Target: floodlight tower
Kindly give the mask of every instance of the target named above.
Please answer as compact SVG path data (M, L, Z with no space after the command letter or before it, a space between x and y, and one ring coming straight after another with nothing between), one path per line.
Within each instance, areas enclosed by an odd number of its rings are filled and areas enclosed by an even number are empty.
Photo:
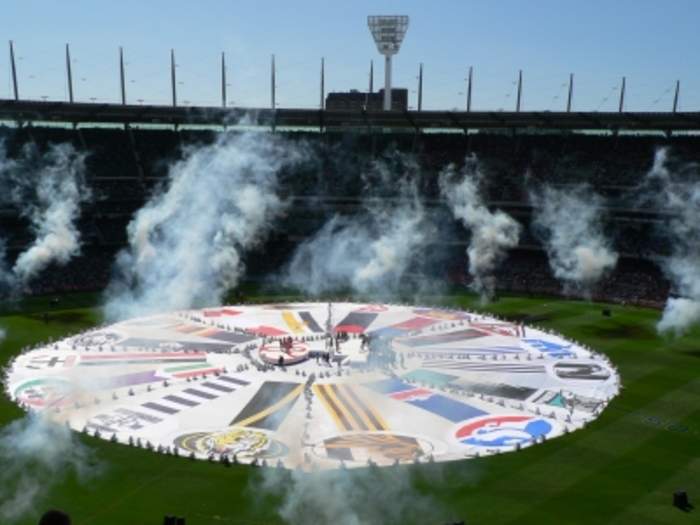
M379 52L385 56L385 76L384 99L383 110L391 110L391 74L392 56L398 53L402 42L408 28L409 20L409 16L368 16L368 25Z

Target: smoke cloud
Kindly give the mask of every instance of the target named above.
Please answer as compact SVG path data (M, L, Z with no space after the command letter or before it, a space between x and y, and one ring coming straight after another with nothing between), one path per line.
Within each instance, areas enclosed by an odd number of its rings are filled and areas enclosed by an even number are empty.
M580 185L561 189L546 186L539 190L530 193L530 201L533 207L533 228L535 234L545 246L551 268L555 277L564 284L565 293L578 292L590 298L592 288L601 278L617 264L618 255L605 235L601 218L604 200L587 186Z
M494 271L503 260L507 251L518 245L521 228L520 224L510 216L501 210L491 211L484 203L480 189L483 177L477 157L473 155L466 158L463 170L458 170L452 163L442 171L439 178L440 190L455 218L459 220L470 233L470 239L467 251L469 262L469 273L473 279L472 288L481 295L482 300L487 300L494 295L495 283Z
M51 263L65 264L80 251L80 234L76 225L82 204L91 198L91 193L85 182L85 154L77 152L69 143L51 145L43 155L34 144L26 144L17 158L9 159L4 146L0 144L0 183L9 189L9 200L30 223L35 239L17 258L11 270L0 270L0 280L11 284L14 288L24 286ZM0 250L4 260L4 245Z
M152 312L219 304L225 292L238 284L244 270L242 255L263 241L275 218L284 210L284 204L277 195L278 173L285 165L302 161L304 148L293 145L276 136L254 133L239 134L221 134L213 144L186 150L183 158L171 166L166 186L154 195L136 214L128 226L128 247L119 253L115 265L114 276L106 292L105 314L108 319L115 320Z
M418 165L414 162L402 157L402 172L397 172L396 165L389 160L375 162L367 173L363 174L365 186L359 212L349 216L335 214L311 237L297 247L284 273L283 283L292 286L312 295L318 295L326 292L350 289L359 293L388 294L396 292L404 282L418 249L424 245L434 230L428 218L417 188Z
M0 297L8 295L14 289L14 276L7 266L7 262L6 243L4 239L0 237Z
M265 469L258 480L253 481L255 493L262 491L282 498L278 510L280 517L291 525L314 523L320 525L330 524L347 525L416 523L439 523L448 521L445 510L437 501L417 489L418 480L411 472L411 466L329 470L309 473L301 471L288 471L281 469ZM433 485L440 481L432 480Z
M39 510L42 501L52 488L62 482L69 476L77 476L79 480L83 481L98 473L99 469L89 449L80 443L67 427L53 422L41 415L32 413L21 419L15 421L0 430L0 483L2 487L0 494L0 522L11 523Z
M661 258L661 265L679 297L670 297L667 301L662 317L657 326L658 331L664 333L672 332L681 335L700 322L700 185L698 181L700 170L697 165L682 165L672 170L668 148L661 148L655 154L654 161L645 181L645 194L659 210L669 214L662 227L665 238L670 239L672 248L669 256Z

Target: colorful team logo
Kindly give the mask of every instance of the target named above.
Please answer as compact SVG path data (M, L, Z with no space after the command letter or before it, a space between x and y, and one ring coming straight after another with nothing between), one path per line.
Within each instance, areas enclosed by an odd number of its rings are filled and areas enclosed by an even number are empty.
M529 442L535 441L548 435L554 429L549 421L535 416L521 415L493 415L479 418L461 426L454 435L462 444L481 447L511 447Z
M555 358L573 357L575 353L571 352L572 344L565 345L540 339L533 339L525 338L521 340L533 349L541 352Z
M272 364L284 364L288 365L300 362L308 358L309 350L307 346L299 341L286 340L280 340L263 345L260 349L260 357L265 361Z
M609 370L601 365L594 363L576 363L567 362L563 363L558 363L554 365L554 371L557 376L562 379L569 380L604 381L610 378L611 374Z
M14 396L18 403L27 405L35 409L42 409L51 406L61 406L68 402L68 397L72 390L71 383L66 380L51 378L44 378L42 379L30 380L18 386L14 391Z
M44 354L30 354L31 357L25 365L27 369L37 370L57 368L68 368L74 366L78 359L77 354L69 354L54 352L56 353Z
M96 332L91 332L75 337L72 341L78 345L87 346L96 346L113 344L120 340L121 336L114 332L106 332L94 331Z
M397 461L408 462L425 457L432 451L433 447L425 441L414 437L389 433L356 433L331 437L315 445L313 450L316 455L323 458L338 461L365 463L371 461L380 465L392 464Z
M199 432L187 434L178 437L174 440L174 444L188 452L207 454L217 454L236 455L240 458L250 458L261 457L265 458L280 457L286 453L286 448L280 443L270 439L266 433L260 431L241 428L231 428L218 432Z

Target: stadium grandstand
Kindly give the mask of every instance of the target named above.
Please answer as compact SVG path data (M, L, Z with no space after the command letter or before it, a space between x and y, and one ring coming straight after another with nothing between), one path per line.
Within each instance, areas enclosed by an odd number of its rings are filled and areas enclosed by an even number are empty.
M265 264L254 264L257 280L278 267L295 246L320 227L330 210L351 213L361 210L362 187L360 181L345 174L361 171L368 163L392 150L416 156L422 168L422 195L437 213L446 213L437 186L437 173L449 163L461 164L467 155L476 154L488 175L486 184L489 206L505 210L522 223L524 234L513 257L519 264L504 264L497 282L501 291L560 294L561 288L548 269L543 247L530 233L531 206L528 200L528 184L542 182L560 187L586 183L608 199L608 228L623 257L620 267L601 284L595 294L598 299L661 306L669 287L652 262L664 248L652 234L655 225L665 218L630 201L628 195L648 171L656 149L667 145L688 162L700 162L700 137L686 134L677 136L559 132L531 129L521 133L478 131L463 133L379 133L327 132L322 138L315 132L285 131L293 141L311 141L322 160L313 172L298 173L288 178L283 192L293 200L289 218L263 248ZM212 142L216 133L210 130L143 129L135 126L94 127L80 123L74 127L26 125L19 128L7 127L2 131L10 156L29 142L45 148L50 144L68 142L89 153L87 164L90 182L98 198L83 213L80 226L85 244L83 254L58 273L50 269L30 285L33 294L102 289L107 284L114 255L126 244L126 226L133 215L166 178L168 163L180 157L188 145ZM32 238L27 223L8 208L2 214L9 234L7 245L10 255L20 253ZM453 261L440 272L453 279L466 279L459 269L465 267L464 255L465 241L450 244L445 260ZM318 186L318 180L340 181L344 183ZM340 161L336 152L343 150Z
M255 523L339 525L592 524L689 524L697 520L700 365L700 108L697 86L698 5L577 4L561 9L556 2L446 3L406 5L409 15L365 15L371 3L214 2L212 6L156 0L136 5L8 7L7 87L0 85L0 436L0 525L213 525ZM383 66L381 87L373 84L377 57ZM366 42L357 40L358 19Z

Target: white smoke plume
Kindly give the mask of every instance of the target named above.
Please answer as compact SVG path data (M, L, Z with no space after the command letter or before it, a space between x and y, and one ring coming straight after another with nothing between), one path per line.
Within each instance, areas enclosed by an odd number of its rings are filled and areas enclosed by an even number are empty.
M534 233L544 244L548 257L550 267L555 277L564 284L565 293L580 293L590 298L592 287L617 264L618 255L604 234L602 221L603 199L584 184L560 189L546 186L537 191L530 192L530 201L533 207L533 223Z
M281 499L277 512L284 522L293 525L315 524L320 525L380 525L410 523L444 523L452 520L440 503L417 489L418 479L413 475L409 466L329 470L309 473L301 471L288 471L281 469L265 469L258 479L253 480L254 493L271 494ZM433 486L440 483L441 472L434 472L429 483Z
M0 523L11 523L39 512L43 500L53 487L63 482L68 475L76 475L81 482L99 473L99 466L95 461L90 450L77 439L66 426L55 423L41 415L32 413L21 419L15 421L0 430L0 487Z
M466 157L463 169L459 170L451 163L441 173L439 178L440 190L455 218L460 220L471 236L467 250L469 264L469 272L473 279L472 288L480 294L483 300L487 300L493 296L495 289L495 281L494 272L506 255L506 251L518 245L521 228L520 224L510 216L501 210L491 211L484 202L480 190L483 177L476 155Z
M6 296L13 291L15 278L7 266L6 243L4 239L0 237L0 297Z
M129 246L118 254L113 278L106 292L105 315L110 320L123 319L145 313L218 304L226 291L237 285L244 269L241 257L248 250L263 242L275 219L283 210L284 204L277 195L278 173L284 166L303 160L304 147L293 145L276 136L259 133L231 134L225 133L212 144L187 150L183 158L171 166L166 187L151 198L136 214L128 226Z
M406 173L396 173L388 162L378 161L372 166L371 173L365 176L366 189L360 212L351 216L333 215L318 232L297 247L283 277L284 284L292 286L312 295L318 295L325 292L351 289L359 293L388 294L397 292L410 269L417 250L426 243L433 229L419 196L414 176L417 170L416 163L410 163ZM388 187L390 195L377 196L375 192L386 193ZM381 188L372 188L374 183Z
M662 228L666 238L670 239L672 247L671 254L661 260L662 267L679 297L669 297L662 318L657 325L658 331L664 333L672 332L679 336L695 325L700 324L700 184L699 180L700 170L697 165L689 165L679 166L677 170L670 169L669 151L666 147L656 151L653 164L646 178L646 193L658 210L668 214Z
M65 264L80 251L80 234L76 225L82 204L91 198L91 193L85 182L85 154L77 152L69 143L51 145L43 155L34 144L26 144L17 158L8 159L4 145L0 145L0 182L9 189L10 201L30 222L35 238L31 245L19 255L10 272L5 271L4 280L12 280L14 287L22 287L51 263Z

